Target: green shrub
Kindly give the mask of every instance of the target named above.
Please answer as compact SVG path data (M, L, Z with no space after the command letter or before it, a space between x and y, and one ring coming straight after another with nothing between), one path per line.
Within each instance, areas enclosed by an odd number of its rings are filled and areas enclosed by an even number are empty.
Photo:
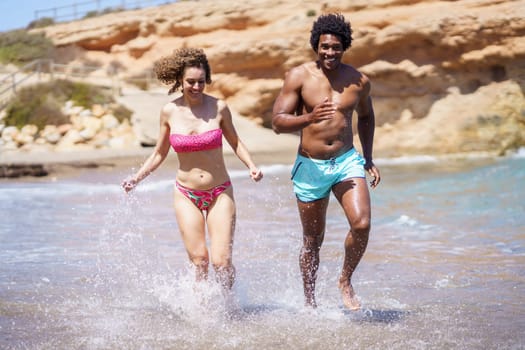
M27 124L35 124L40 130L46 125L60 125L66 123L70 123L68 117L62 113L62 107L66 101L71 100L77 105L86 108L91 108L93 104L110 105L113 107L115 117L120 121L131 118L132 112L126 108L116 104L110 90L105 88L84 83L74 82L66 80L56 80L49 82L36 84L19 90L16 96L8 105L6 109L6 116L3 120L7 126L16 126L20 128Z
M99 16L100 15L99 11L95 10L91 10L93 11L88 11L83 17L83 19L85 19Z
M125 9L122 7L116 6L118 7L108 7L102 10L103 11L94 10L86 12L86 13L83 17L83 19L89 18L96 17L107 14L112 13L124 11Z
M96 86L84 83L80 83L76 82L78 83L73 83L71 91L70 98L76 105L81 106L85 108L90 108L94 104L103 104L113 102L113 99L110 94L109 90Z
M36 59L50 57L54 51L54 46L51 40L47 38L42 34L31 34L24 30L17 30L1 33L0 34L0 63L11 63L21 65L28 63Z
M43 28L44 27L55 24L55 22L53 18L47 17L43 17L29 23L29 24L27 27L27 29Z
M308 17L312 17L316 15L316 11L312 9L308 10L306 14Z
M6 110L7 114L4 121L7 126L15 126L21 129L24 125L31 124L35 124L40 130L46 125L58 125L70 122L61 110L62 104L62 97L49 94L44 94L40 93L42 86L34 86L21 89L14 100L8 106Z
M125 119L130 120L132 113L133 112L124 106L119 104L116 104L110 107L112 108L113 114L120 123Z

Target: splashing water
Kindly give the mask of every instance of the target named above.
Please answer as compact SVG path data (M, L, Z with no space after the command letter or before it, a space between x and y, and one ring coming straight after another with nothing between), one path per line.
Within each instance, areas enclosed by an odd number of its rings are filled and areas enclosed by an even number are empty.
M9 215L0 222L0 348L5 349L176 349L338 349L345 348L426 349L430 348L515 349L524 347L525 309L523 294L525 283L524 191L525 159L515 155L504 159L441 164L435 160L413 164L388 164L381 167L384 182L372 192L373 224L369 246L354 278L354 286L365 308L358 312L345 311L336 285L343 258L342 244L348 227L343 214L333 197L328 209L327 228L318 275L317 310L305 309L298 263L301 234L297 210L289 181L290 166L272 165L264 166L265 180L254 185L246 176L245 170L232 171L238 218L233 258L238 273L232 294L224 292L215 281L211 269L209 281L196 283L180 238L172 207L173 178L161 175L154 176L128 196L117 186L123 174L84 174L76 178L57 181L0 182L0 210Z

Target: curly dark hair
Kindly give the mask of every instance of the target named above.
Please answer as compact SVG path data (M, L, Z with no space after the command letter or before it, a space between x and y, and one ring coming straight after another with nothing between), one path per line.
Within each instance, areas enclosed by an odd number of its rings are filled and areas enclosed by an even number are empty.
M172 55L163 57L154 62L153 70L157 78L164 84L174 84L168 92L169 95L175 92L182 86L182 82L185 69L189 67L196 67L205 69L206 83L211 84L211 70L206 55L202 49L192 48L179 48L174 51Z
M316 53L318 52L318 47L321 34L331 34L335 35L340 39L343 46L343 50L346 51L351 46L352 40L352 31L350 22L347 22L342 14L335 14L332 13L320 15L318 18L313 24L311 32L310 42L311 46Z

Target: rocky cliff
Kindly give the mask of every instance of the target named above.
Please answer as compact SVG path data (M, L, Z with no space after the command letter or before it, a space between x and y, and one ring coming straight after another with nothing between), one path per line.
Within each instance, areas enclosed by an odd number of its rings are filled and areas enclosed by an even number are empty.
M272 104L280 89L285 72L291 67L314 58L309 42L310 27L317 15L327 12L342 12L352 25L355 39L345 56L345 62L354 65L371 78L377 124L375 154L382 156L397 156L409 154L445 154L463 152L490 151L500 153L525 145L525 0L464 0L460 1L388 0L321 1L305 0L247 0L240 2L225 0L196 1L184 1L152 8L122 12L44 28L46 35L52 39L57 47L57 59L63 63L97 65L102 71L118 67L120 77L134 77L150 70L155 60L180 46L195 46L204 48L210 59L214 81L208 91L227 100L233 110L268 127L270 121Z

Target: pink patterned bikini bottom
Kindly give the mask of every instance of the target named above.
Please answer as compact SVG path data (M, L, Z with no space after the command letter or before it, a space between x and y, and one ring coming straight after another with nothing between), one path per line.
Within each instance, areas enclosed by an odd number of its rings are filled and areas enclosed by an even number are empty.
M231 181L229 180L208 190L197 190L185 187L180 184L176 181L176 186L180 192L193 202L201 211L207 210L218 196L231 186Z

